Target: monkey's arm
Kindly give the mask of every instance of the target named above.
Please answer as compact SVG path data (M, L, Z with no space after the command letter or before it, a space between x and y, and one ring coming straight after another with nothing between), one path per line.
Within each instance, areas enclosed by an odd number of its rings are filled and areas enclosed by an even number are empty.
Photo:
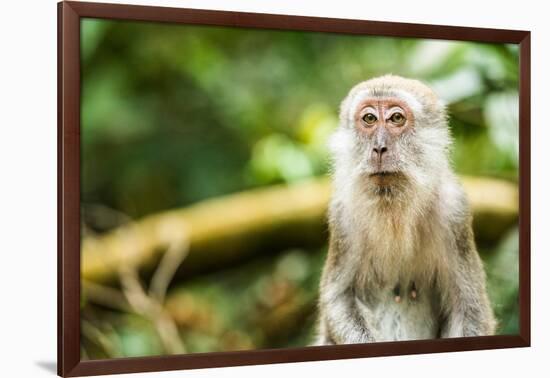
M372 330L368 326L366 319L358 308L353 290L353 284L356 271L358 265L348 251L342 246L343 242L338 240L335 236L331 234L328 256L321 281L320 302L320 332L319 345L336 344L347 344L371 342L375 340Z
M445 318L441 330L441 337L459 337L493 335L495 328L495 321L486 289L486 278L481 260L476 249L471 224L469 217L463 223L454 227L455 247L450 260L451 264L447 278L448 282L444 291L443 307L445 311Z

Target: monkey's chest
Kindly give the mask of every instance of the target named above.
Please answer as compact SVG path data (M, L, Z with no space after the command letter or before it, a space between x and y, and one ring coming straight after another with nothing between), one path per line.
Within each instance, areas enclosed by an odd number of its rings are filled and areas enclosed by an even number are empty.
M434 293L430 290L426 290L419 292L415 299L412 297L410 292L401 294L398 301L391 288L390 287L367 301L363 301L358 298L357 301L373 332L377 341L390 341L407 340L430 339L437 338L439 331L439 306Z

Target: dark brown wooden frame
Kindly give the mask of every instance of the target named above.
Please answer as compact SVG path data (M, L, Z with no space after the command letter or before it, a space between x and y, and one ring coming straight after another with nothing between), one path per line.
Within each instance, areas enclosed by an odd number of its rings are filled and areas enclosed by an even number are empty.
M321 18L157 7L76 2L60 2L58 6L58 375L63 376L76 376L244 365L355 358L404 354L429 353L530 346L530 32L505 30ZM520 335L507 335L383 343L212 353L84 361L80 360L80 89L80 20L85 17L111 19L244 27L251 28L295 30L400 37L421 38L519 44L520 52L520 126L519 130L520 148L520 210L519 221L520 233L519 288Z

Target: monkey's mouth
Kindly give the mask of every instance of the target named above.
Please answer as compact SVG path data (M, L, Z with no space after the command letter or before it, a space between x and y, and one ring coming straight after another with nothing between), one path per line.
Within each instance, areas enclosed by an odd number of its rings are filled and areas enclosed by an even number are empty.
M382 177L393 176L397 174L397 172L387 171L378 171L373 173L372 173L368 176L373 177Z
M381 187L388 189L399 183L403 178L403 174L397 171L390 171L382 170L380 171L374 172L369 175L369 181L376 186L380 188Z

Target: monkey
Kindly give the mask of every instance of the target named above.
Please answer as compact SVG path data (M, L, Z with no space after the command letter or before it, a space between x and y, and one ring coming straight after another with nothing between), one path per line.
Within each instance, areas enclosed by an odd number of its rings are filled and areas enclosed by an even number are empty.
M362 82L353 87L341 104L339 125L328 141L332 157L332 193L328 211L329 247L321 277L319 301L318 335L314 345L352 344L374 342L493 335L496 324L487 293L485 272L474 241L472 218L465 193L450 164L451 138L446 107L431 88L419 81L392 75L386 75Z

